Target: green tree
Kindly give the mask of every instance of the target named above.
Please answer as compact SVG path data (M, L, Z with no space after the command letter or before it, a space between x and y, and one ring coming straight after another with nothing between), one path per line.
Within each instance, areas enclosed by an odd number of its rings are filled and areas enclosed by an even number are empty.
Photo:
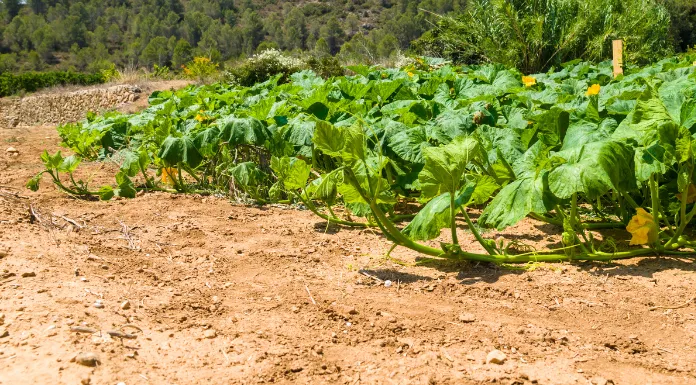
M19 14L19 12L22 6L22 2L18 0L2 0L2 10L5 15L7 20L9 21Z
M190 44L187 40L183 39L179 39L173 51L172 62L172 66L177 69L192 60L192 48Z
M162 66L169 62L168 40L162 36L158 36L150 41L140 55L140 63L144 65L151 66L155 64Z
M305 16L299 8L293 8L288 14L285 19L283 27L285 40L283 45L287 50L304 49L308 31L307 30Z
M247 55L252 55L258 45L264 39L263 25L259 16L257 13L249 9L244 12L241 22L244 50Z
M321 27L320 32L320 38L324 39L328 45L331 54L337 53L342 45L345 34L340 24L335 16L332 16L325 25Z
M314 54L319 57L323 57L330 56L331 54L330 46L324 38L319 38L316 43L314 49Z
M398 52L400 46L399 42L396 37L392 34L385 34L379 41L377 45L377 55L382 58L387 58L393 55L397 50Z
M27 4L35 14L41 14L45 13L47 9L46 2L45 0L27 0Z

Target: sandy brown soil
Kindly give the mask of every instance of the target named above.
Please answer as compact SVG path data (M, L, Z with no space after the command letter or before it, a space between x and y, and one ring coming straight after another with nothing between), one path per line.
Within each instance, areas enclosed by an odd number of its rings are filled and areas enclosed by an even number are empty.
M244 207L222 198L149 194L134 199L105 202L75 200L58 192L47 180L37 194L22 188L27 179L42 168L38 156L43 149L57 150L59 139L52 127L0 130L0 324L0 384L246 384L251 383L362 384L696 384L696 304L686 302L696 295L696 264L691 260L670 258L633 260L610 264L597 263L540 265L530 270L513 270L480 263L423 267L402 266L384 257L389 242L371 231L331 227L308 212L282 207ZM554 242L556 229L527 221L502 235L538 243ZM94 368L71 362L78 353L94 352L101 362ZM497 348L508 356L503 365L485 363L486 355ZM111 338L107 333L129 324L142 329L122 328L135 339ZM112 179L110 167L88 166L98 179ZM398 248L392 255L413 262L415 255ZM95 334L74 332L78 325L95 329ZM19 156L11 156L4 151L10 145L19 150ZM30 221L30 206L38 213L40 220ZM462 231L461 239L473 242L471 235ZM394 282L387 288L381 280ZM127 300L131 308L120 307Z

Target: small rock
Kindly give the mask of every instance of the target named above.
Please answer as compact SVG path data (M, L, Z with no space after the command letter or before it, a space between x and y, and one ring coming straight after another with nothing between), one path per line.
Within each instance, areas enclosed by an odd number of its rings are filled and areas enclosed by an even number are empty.
M0 327L0 338L4 338L9 336L9 333L6 328L2 327Z
M6 152L12 154L20 152L15 148L13 147L10 147L6 149Z
M126 385L126 383L124 382L119 382L115 385Z
M101 363L100 359L95 353L89 352L79 353L75 358L76 363L81 365L90 367L94 367Z
M503 364L506 360L507 358L505 354L501 351L496 349L487 354L486 361L486 363L489 364L499 364L497 365Z
M463 323L471 323L475 321L476 319L475 315L471 313L461 313L458 318L459 321Z
M123 310L129 310L131 307L130 301L126 300L121 303L120 308Z
M594 376L590 381L592 385L606 385L613 384L613 381L609 380L606 379L600 376Z
M2 313L0 313L0 325L3 325L5 320L5 315Z
M292 312L295 313L299 313L300 310L299 307L295 306L294 305L291 309Z
M22 273L22 277L24 278L31 277L36 277L36 273L32 271L30 272L28 272Z
M208 339L211 339L216 337L217 335L216 331L213 329L209 329L204 332L204 337Z
M104 308L104 305L101 300L96 300L93 306L94 306L94 307L99 309Z
M218 296L213 296L212 298L212 302L216 304L220 302L220 300Z
M392 285L392 281L388 280L385 280L384 282L384 286L387 287L391 287Z
M88 376L86 376L81 378L81 385L90 385L91 381L91 378Z

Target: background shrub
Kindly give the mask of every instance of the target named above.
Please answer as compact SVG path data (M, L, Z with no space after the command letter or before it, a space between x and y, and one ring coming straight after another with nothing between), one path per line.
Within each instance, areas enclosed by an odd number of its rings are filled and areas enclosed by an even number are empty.
M23 92L34 92L40 89L60 85L88 85L104 83L106 80L102 73L92 74L85 74L69 72L44 72L40 73L34 72L29 72L16 75L9 73L0 74L0 97L8 96Z
M302 60L292 57L284 55L281 51L274 49L269 49L248 59L241 64L227 69L225 76L227 81L243 86L251 86L259 82L263 82L276 75L281 74L280 82L284 83L289 80L289 76L296 72L303 70L306 65Z
M675 50L675 41L670 14L666 5L653 0L470 0L464 13L456 17L441 17L436 28L427 33L413 44L412 49L419 54L448 58L457 62L494 62L518 68L527 74L547 70L552 66L575 59L601 61L611 57L611 40L623 39L626 45L624 61L635 64L645 64L673 54Z

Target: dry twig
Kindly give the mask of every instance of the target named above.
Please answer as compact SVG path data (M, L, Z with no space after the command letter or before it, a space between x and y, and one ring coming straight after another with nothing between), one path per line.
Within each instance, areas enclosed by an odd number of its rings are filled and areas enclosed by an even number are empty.
M650 307L648 311L652 311L660 309L678 309L686 307L690 305L696 298L696 297L693 297L681 305L673 306L658 306Z
M314 305L318 305L317 304L312 295L307 285L305 285L305 288L308 294L311 301Z

